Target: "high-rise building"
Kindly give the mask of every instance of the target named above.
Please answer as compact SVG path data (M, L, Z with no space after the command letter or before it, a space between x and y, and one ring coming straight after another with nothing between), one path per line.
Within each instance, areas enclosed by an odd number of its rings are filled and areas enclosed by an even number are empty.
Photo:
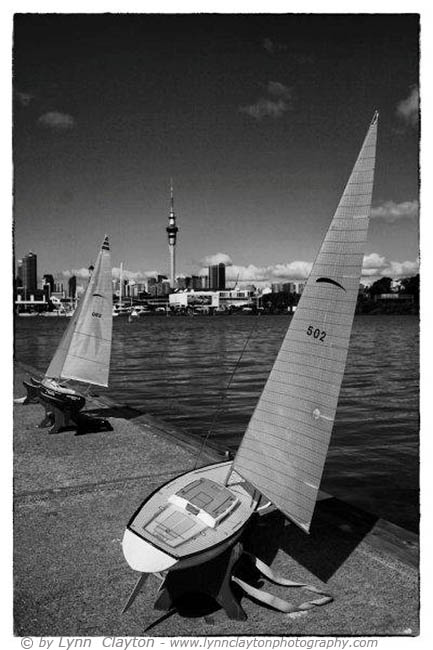
M70 298L74 300L76 296L76 291L77 279L75 275L69 278L68 283L68 290L69 298Z
M26 255L25 255L22 261L22 283L24 291L24 296L27 297L36 292L37 286L37 256L34 252L30 252Z
M171 290L170 281L167 279L161 282L159 286L158 294L157 295L165 296L170 294L170 288Z
M282 289L284 293L286 293L291 294L296 292L296 287L295 283L291 282L285 282L287 283L283 283L283 287Z
M159 285L155 282L153 283L148 285L148 294L153 297L156 296L157 296L157 290Z
M55 283L54 278L52 274L45 274L43 277L43 289L47 300L48 299L49 299L51 295L55 290Z
M174 210L173 183L170 188L171 193L170 206L169 221L168 225L166 229L168 236L168 241L170 257L170 286L173 290L175 287L175 251L178 228L176 225L176 216Z
M216 265L209 266L209 288L212 290L225 290L225 263L220 263Z
M156 278L151 276L152 277L147 278L146 283L146 291L149 293L151 293L151 287L155 286L157 282L157 280Z
M16 282L16 286L18 287L22 287L23 285L23 272L22 268L23 264L23 260L19 259L18 261L17 259L17 267Z
M187 278L184 276L178 276L176 279L176 285L177 289L182 290L186 289L187 287Z

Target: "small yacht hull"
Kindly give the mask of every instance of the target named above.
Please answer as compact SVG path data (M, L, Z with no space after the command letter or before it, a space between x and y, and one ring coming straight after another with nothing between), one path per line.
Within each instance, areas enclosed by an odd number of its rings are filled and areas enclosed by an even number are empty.
M51 403L55 406L62 408L68 408L76 412L81 410L84 406L86 401L84 397L72 389L67 389L55 383L57 382L51 382L47 385L42 382L39 389L40 397L49 403Z
M229 461L191 471L176 478L160 488L143 503L131 519L125 532L122 544L124 555L131 568L142 573L154 573L182 569L201 564L217 556L233 544L239 538L257 507L259 494L235 472L231 474L229 484L225 487L224 482L232 465ZM213 512L211 502L213 498L216 505Z

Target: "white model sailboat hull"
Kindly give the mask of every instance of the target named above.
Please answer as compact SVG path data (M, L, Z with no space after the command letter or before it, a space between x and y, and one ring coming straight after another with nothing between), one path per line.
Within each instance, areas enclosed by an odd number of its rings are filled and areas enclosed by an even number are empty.
M160 488L145 501L131 519L126 529L122 543L124 556L131 568L144 573L155 573L167 570L181 569L200 564L218 555L235 542L241 534L257 506L260 495L243 479L235 473L231 474L229 483L225 489L224 484L232 463L229 461L197 469L179 476ZM185 508L182 504L170 502L170 498L194 484L201 481L202 485L217 484L224 490L228 490L238 500L234 508L214 528L210 526L196 514L194 505Z

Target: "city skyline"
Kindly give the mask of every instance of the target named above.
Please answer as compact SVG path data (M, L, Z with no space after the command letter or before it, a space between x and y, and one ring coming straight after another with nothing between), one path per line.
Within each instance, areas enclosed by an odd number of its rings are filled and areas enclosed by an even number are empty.
M418 272L418 18L410 15L146 16L40 16L27 14L16 18L14 64L14 139L16 259L34 249L44 272L70 272L87 268L105 232L111 236L115 276L121 260L136 279L152 273L169 274L166 227L170 206L170 177L174 181L178 232L176 275L200 274L201 268L223 261L227 266L227 281L258 284L305 279L350 171L374 110L380 110L377 172L364 281L381 275L408 276Z

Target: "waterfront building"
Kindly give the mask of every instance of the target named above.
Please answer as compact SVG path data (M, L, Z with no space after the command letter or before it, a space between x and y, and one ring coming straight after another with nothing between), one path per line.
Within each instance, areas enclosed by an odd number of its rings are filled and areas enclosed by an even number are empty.
M184 276L178 276L176 279L176 288L179 290L183 290L187 288L187 279L191 279Z
M199 276L200 286L201 289L206 290L204 289L209 289L209 276L207 275L201 275L203 276Z
M52 274L44 274L42 288L46 297L47 301L49 299L51 295L55 290L55 283L54 278Z
M143 298L147 292L147 283L145 282L140 282L136 284L137 295L138 298Z
M208 267L209 289L214 290L224 290L226 277L225 270L225 263L220 263L216 265L212 265Z
M151 293L151 287L152 287L157 284L157 280L156 278L152 276L153 277L148 277L146 280L146 289L145 287L146 292Z
M255 291L248 289L233 289L229 290L216 291L208 290L192 290L169 294L169 301L170 307L177 308L194 308L201 311L206 311L211 308L218 309L224 309L248 307L254 307L256 298Z
M281 293L292 294L296 293L301 294L305 285L305 282L288 282L280 283L282 282L272 283L271 288L272 293Z
M31 251L23 257L22 262L21 270L22 274L22 283L24 294L25 299L29 296L33 294L34 295L37 289L37 255Z
M37 288L34 293L30 295L27 299L23 297L23 290L22 288L18 290L17 296L15 301L15 305L17 313L30 312L41 311L45 311L48 304L45 298L43 291Z
M177 309L182 308L192 308L201 311L207 311L211 308L219 308L219 299L218 292L214 292L198 290L187 291L169 294L169 306Z
M283 292L289 294L296 293L296 287L295 283L291 282L285 282L287 283L283 283L282 288Z
M23 261L24 260L21 259L17 260L17 264L16 283L16 287L22 287L23 285L23 274L22 269Z
M407 294L392 292L394 293L390 293L376 294L374 297L374 302L379 303L385 303L390 301L394 301L407 302L411 304L414 302L414 296L411 294Z
M255 305L256 295L255 289L247 288L236 288L218 292L219 296L219 307L227 309L237 307L252 307Z
M69 278L68 283L68 297L74 300L76 296L77 280L76 276L74 275Z
M133 289L133 285L134 283L127 279L126 278L123 282L123 290L122 295L125 297L131 297Z
M191 289L196 290L206 289L207 287L208 286L203 286L202 277L195 275L194 274L191 278L191 282L190 287Z
M130 289L130 297L136 298L140 297L139 296L140 291L139 286L141 286L134 281L130 281L129 285Z
M166 296L170 294L171 290L171 281L167 279L165 279L158 285L159 287L158 296Z
M176 241L178 229L176 225L176 217L174 208L173 185L171 181L170 194L171 194L170 203L169 222L166 229L168 237L168 242L170 258L170 286L173 290L175 287L175 255Z

